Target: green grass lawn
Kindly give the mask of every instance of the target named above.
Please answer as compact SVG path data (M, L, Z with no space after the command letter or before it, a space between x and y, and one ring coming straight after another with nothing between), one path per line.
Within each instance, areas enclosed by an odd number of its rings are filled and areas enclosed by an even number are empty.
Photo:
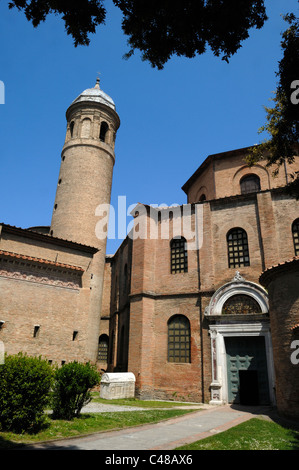
M13 448L20 443L25 444L33 444L38 442L77 436L84 435L96 432L119 429L145 424L158 422L167 419L183 415L194 410L179 410L169 409L167 410L151 410L110 413L98 413L82 414L82 416L71 421L59 420L53 420L48 415L45 427L41 431L36 434L16 434L9 432L0 432L0 449L4 449Z
M228 430L188 445L180 447L177 449L192 450L299 450L299 430L291 429L286 428L274 422L269 421L264 418L253 418L250 420L240 424Z

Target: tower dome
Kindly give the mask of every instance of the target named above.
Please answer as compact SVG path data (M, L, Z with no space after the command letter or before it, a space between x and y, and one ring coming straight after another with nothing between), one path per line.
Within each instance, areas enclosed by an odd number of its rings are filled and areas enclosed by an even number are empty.
M105 105L113 109L114 110L116 109L115 104L111 97L104 92L100 89L100 81L98 77L94 88L90 88L83 91L72 103L72 105L76 103L83 102L89 102L100 103Z

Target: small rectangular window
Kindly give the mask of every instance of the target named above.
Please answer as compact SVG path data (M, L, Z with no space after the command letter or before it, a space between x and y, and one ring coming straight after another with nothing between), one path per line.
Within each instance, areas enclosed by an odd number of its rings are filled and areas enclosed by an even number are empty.
M73 338L72 338L74 342L78 337L78 332L79 331L75 330L73 332Z
M36 325L34 326L33 337L36 338L39 336L40 329L40 325Z

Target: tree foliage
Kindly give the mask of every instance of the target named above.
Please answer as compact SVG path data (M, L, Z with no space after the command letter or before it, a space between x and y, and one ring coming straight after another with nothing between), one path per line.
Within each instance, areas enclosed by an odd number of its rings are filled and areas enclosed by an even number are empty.
M135 48L141 51L143 60L147 60L160 70L172 55L183 56L191 58L204 53L209 46L215 56L220 56L227 61L241 46L241 42L249 36L248 30L253 27L261 28L267 18L263 0L137 0L114 0L115 4L120 8L124 15L123 24L123 30L129 38L128 42L131 48L127 56L133 55Z
M44 22L49 14L60 15L64 21L67 34L72 36L75 46L82 45L87 45L91 42L87 34L96 32L96 27L105 22L106 11L101 0L13 0L8 3L10 9L16 7L19 11L23 11L28 21L31 21L35 28L42 22Z
M269 137L264 140L260 145L253 147L247 161L248 165L253 165L266 156L268 168L272 166L274 175L278 173L280 166L285 162L294 163L294 153L298 150L299 132L299 58L298 54L299 46L299 21L294 14L289 14L284 17L289 26L282 36L281 44L283 55L278 67L278 71L276 74L278 78L278 83L273 100L274 107L265 107L266 115L266 124L259 129L259 133L266 132ZM297 175L290 175L293 180L290 182L289 189L296 192L299 197L299 180Z
M203 54L208 47L218 56L227 61L241 46L241 42L248 38L250 28L261 28L267 18L264 4L264 0L113 0L114 4L120 9L123 15L122 29L128 37L128 42L130 49L125 57L129 57L137 50L141 51L143 60L148 60L152 66L162 69L165 64L173 55L184 56L190 58L198 54ZM14 7L25 13L27 19L36 27L51 13L60 15L64 21L67 33L73 37L75 46L82 45L88 45L90 41L88 35L95 32L97 26L105 23L106 13L103 0L10 0L9 9Z

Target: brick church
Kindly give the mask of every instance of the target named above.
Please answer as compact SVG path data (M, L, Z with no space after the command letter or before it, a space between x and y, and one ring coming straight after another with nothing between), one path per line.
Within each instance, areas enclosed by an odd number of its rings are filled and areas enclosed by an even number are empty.
M102 91L98 80L95 87L83 91L71 104L66 112L67 128L51 224L47 227L20 228L2 223L0 229L0 341L8 355L22 352L45 357L49 361L60 365L73 360L96 363L99 370L133 372L136 378L136 395L141 398L169 399L216 403L275 404L277 391L268 293L260 281L262 273L299 255L299 202L285 191L290 175L299 170L299 158L291 165L286 163L274 179L265 161L249 168L245 160L249 147L208 156L182 188L186 195L186 205L166 208L154 208L146 204L138 204L133 212L134 226L114 255L106 255L107 234L99 230L105 209L109 207L115 155L115 138L120 122L113 100Z

